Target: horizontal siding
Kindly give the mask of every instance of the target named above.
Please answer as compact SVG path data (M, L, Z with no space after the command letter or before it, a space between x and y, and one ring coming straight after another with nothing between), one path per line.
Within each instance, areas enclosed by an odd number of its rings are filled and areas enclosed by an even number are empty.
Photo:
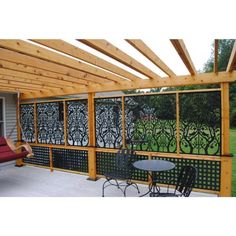
M5 112L6 130L6 135L7 137L15 126L16 124L16 109L17 99L15 94L1 94L0 92L0 97L5 97ZM12 134L10 138L14 140L18 139L17 138L17 132L16 127Z

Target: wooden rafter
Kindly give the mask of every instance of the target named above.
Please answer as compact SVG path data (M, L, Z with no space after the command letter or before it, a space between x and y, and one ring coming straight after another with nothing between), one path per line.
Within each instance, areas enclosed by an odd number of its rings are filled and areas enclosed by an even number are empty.
M142 40L138 39L126 39L126 41L136 49L153 63L164 72L171 77L176 76L176 75L161 59L145 44Z
M62 40L56 39L58 40L52 39L54 40L40 39L32 39L31 41L35 42L37 43L48 47L64 53L84 61L90 63L94 65L102 68L111 72L129 79L129 80L133 81L137 81L142 78L139 78L135 75L111 63L80 48L66 42Z
M6 49L2 48L0 48L0 59L27 66L30 66L38 69L61 74L59 78L63 80L69 81L81 84L88 85L91 83L100 84L107 80L98 76L96 76L64 66L60 65L30 56L26 55Z
M226 72L220 72L216 75L215 73L208 73L198 74L193 77L191 75L181 76L176 76L172 78L168 77L159 80L158 82L150 80L144 80L137 83L132 84L125 82L119 85L102 85L104 86L98 85L91 85L83 89L77 90L79 89L64 89L63 92L55 89L53 94L49 92L29 94L23 94L21 99L31 99L35 97L41 98L46 97L58 96L63 95L68 95L81 93L96 92L106 92L123 90L134 89L138 89L164 87L173 87L182 86L195 85L214 84L218 84L222 82L236 82L236 72L233 72L230 74Z
M218 55L219 41L218 39L215 39L214 44L214 72L217 73L218 73Z
M124 52L107 41L105 40L94 40L80 39L79 41L99 51L108 56L131 68L148 77L151 79L157 80L160 79L160 76L155 73L145 66Z
M232 72L234 70L236 62L236 40L235 40L233 48L231 54L227 67L226 71L228 72Z
M125 80L121 77L117 76L108 72L97 68L88 64L81 62L83 61L78 61L60 54L41 47L24 41L22 40L0 40L0 47L6 48L14 51L18 52L48 61L61 65L67 66L74 69L87 73L105 78L111 81L119 83L120 81L124 81Z
M3 68L0 68L0 75L4 75L16 77L29 82L30 80L32 83L36 82L41 83L47 85L54 86L59 88L64 86L71 87L79 87L79 85L74 83L74 84L70 82L58 80L59 79L55 79L42 76L17 71Z
M197 72L195 68L191 58L185 45L183 40L179 39L170 39L171 42L175 48L177 52L181 58L186 67L192 76L197 74Z

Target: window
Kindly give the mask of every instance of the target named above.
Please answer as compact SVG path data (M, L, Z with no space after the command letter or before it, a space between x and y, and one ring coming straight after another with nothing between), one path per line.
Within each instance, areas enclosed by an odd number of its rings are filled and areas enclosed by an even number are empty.
M4 113L4 98L0 98L0 136L4 136L5 134L5 130L4 126L5 128Z

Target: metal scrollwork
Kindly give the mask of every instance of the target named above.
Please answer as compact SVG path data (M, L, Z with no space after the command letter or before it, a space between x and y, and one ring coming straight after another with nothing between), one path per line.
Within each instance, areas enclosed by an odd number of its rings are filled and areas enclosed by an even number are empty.
M126 144L137 150L151 151L168 152L176 152L176 110L175 95L146 95L142 96L125 97L125 110L126 132Z
M122 115L121 102L121 98L108 98L104 99L96 99L95 102L96 124L96 143L97 147L115 148L119 148L122 144Z
M197 154L214 155L221 155L221 99L220 92L203 92L201 93L188 93L180 95L180 151L183 153Z
M70 145L87 146L89 141L88 132L88 105L87 100L81 100L77 101L71 101L67 102L67 118L68 116L67 123L68 142Z
M38 138L38 142L40 143L55 144L64 144L64 123L63 116L64 118L63 109L63 102L50 102L46 103L41 103L37 104L37 118Z
M34 104L22 104L20 107L20 119L22 130L24 134L25 135L22 135L25 140L25 141L30 142L35 142L34 117Z

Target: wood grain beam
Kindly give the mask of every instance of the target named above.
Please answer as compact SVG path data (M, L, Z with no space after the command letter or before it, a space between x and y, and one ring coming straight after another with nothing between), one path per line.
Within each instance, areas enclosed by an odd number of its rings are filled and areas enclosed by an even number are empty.
M41 93L23 94L21 99L26 99L39 98L57 96L66 95L79 94L91 92L106 92L123 90L136 89L156 88L161 87L173 87L195 85L218 84L222 82L236 82L236 72L229 73L225 72L220 72L216 75L215 73L208 73L198 74L194 76L189 75L183 76L176 76L172 78L168 77L158 80L160 81L146 80L141 81L138 83L129 83L125 82L120 85L105 85L89 86L84 89L65 89L62 94L61 89L60 91L54 90L53 94L49 92Z
M0 59L27 66L30 66L41 70L45 70L51 72L62 74L59 78L69 81L86 85L88 85L92 83L99 84L104 83L104 81L109 81L104 78L103 78L79 71L65 66L59 65L55 63L50 62L20 53L6 49L2 48L0 48Z
M23 72L2 68L0 68L0 75L5 75L19 78L19 79L30 82L31 83L39 83L51 86L60 88L64 86L75 88L77 87L82 88L78 86L80 85L74 83L74 84L70 82L58 80L59 79L54 79L42 76L40 76Z
M160 79L160 76L155 73L145 66L132 57L113 45L107 41L105 40L94 40L80 39L77 41L79 41L87 45L114 59L140 73L146 76L151 79L156 80Z
M137 81L142 78L140 78L125 70L109 62L82 49L64 41L59 39L32 39L30 40L39 44L43 45L56 50L74 57L94 65L102 68L116 74L126 78L132 81Z
M218 73L218 54L219 44L219 40L217 39L215 39L214 44L214 72L217 73Z
M226 71L228 72L232 72L234 70L236 62L236 39L234 43L234 44L230 57L227 67Z
M80 83L77 78L68 76L61 74L33 67L26 65L21 64L7 61L1 60L0 61L0 68L2 68L18 72L21 72L27 74L28 74L28 76L34 75L32 76L38 76L38 77L46 80L47 81L56 82L57 84L61 84L67 86L72 86L72 87L80 85L84 85L84 82Z
M81 61L78 61L60 54L44 48L22 40L0 40L0 47L2 47L8 49L38 58L55 63L60 65L67 66L74 69L97 76L99 76L118 83L125 80L121 77L117 76L108 72L97 68Z
M161 59L145 44L142 40L138 39L126 39L126 41L142 54L154 64L164 72L171 77L177 76L176 75Z
M192 76L197 74L197 72L191 58L187 49L185 45L183 40L179 39L172 39L170 40L176 50L186 67Z

